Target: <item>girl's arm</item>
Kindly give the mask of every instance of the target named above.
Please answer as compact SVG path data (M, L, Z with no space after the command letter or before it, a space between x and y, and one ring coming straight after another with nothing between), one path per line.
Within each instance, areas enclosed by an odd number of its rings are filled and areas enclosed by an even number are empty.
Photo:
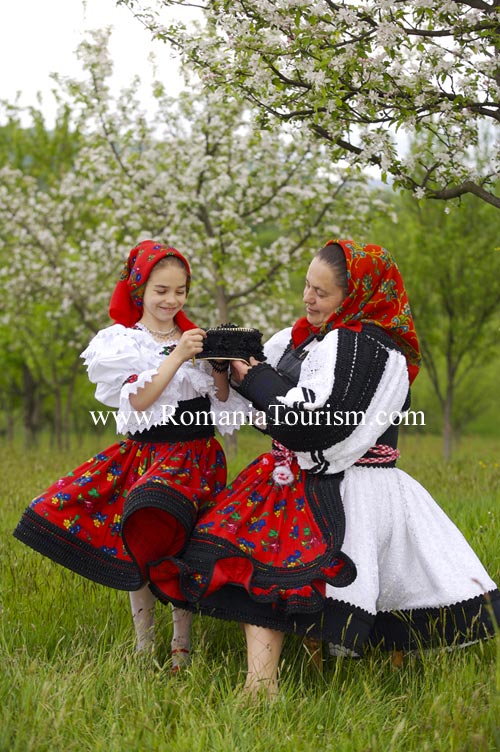
M201 329L197 328L184 332L175 348L164 360L158 368L158 373L147 383L142 387L138 389L136 394L130 394L129 400L134 410L141 411L145 410L151 406L158 398L170 382L180 366L185 362L189 360L202 351L203 347L203 339L206 333Z
M228 371L219 372L213 369L212 374L215 384L217 392L217 399L222 402L226 402L229 396L229 388Z

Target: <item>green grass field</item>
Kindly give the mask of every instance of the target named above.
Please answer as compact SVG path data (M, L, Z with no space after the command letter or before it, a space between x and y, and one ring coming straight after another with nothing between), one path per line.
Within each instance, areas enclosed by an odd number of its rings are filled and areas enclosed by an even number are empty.
M239 626L203 617L195 618L192 667L181 675L171 676L168 671L168 651L171 634L170 608L157 606L158 646L155 661L139 660L134 654L134 639L127 594L104 588L61 568L18 542L11 534L26 504L53 481L106 444L93 438L63 455L42 447L23 458L22 450L2 447L4 487L0 509L1 620L0 625L0 751L16 752L103 751L235 752L296 752L321 750L367 752L396 750L463 751L480 752L500 749L500 637L463 650L408 656L400 668L394 668L388 655L375 652L361 661L327 657L322 675L311 663L299 639L287 637L282 662L280 695L275 702L251 704L239 693L245 671L245 645ZM494 579L500 583L500 443L478 438L464 439L450 465L441 464L439 438L402 435L400 465L424 484L466 535ZM230 464L230 477L268 445L265 438L245 430Z

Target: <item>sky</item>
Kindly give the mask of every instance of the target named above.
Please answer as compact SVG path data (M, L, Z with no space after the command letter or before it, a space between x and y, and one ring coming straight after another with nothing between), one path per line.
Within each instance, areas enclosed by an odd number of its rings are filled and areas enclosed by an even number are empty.
M51 91L56 86L49 75L54 72L71 77L83 76L82 67L76 56L76 49L88 30L111 27L110 53L114 63L113 88L115 93L129 84L134 76L138 75L142 81L141 100L145 106L154 109L154 100L150 93L150 85L154 76L150 55L154 56L159 78L165 85L169 94L175 97L184 85L178 73L178 65L167 44L157 40L152 41L149 33L127 8L116 6L115 0L3 0L0 14L0 99L12 103L19 97L19 103L26 106L31 105L41 108L49 127L54 123L57 107ZM171 17L183 12L183 21L201 17L198 10L181 11L177 8L170 11ZM32 123L27 114L23 120L25 126ZM367 170L371 174L378 176L378 170ZM38 102L38 93L42 94L42 102ZM162 19L167 11L162 10Z
M152 42L148 33L130 11L123 7L117 7L114 0L14 0L4 1L0 13L0 99L13 103L20 91L20 104L37 106L37 93L42 92L42 109L49 123L54 118L56 107L50 92L54 85L49 75L53 72L76 77L83 71L75 53L78 44L84 39L86 30L112 26L110 49L115 68L113 83L117 90L127 85L136 73L143 80L142 99L145 104L153 100L149 97L147 82L152 80L152 67L147 58L153 53L163 81L174 96L183 85L177 71L177 64L165 44L159 41Z

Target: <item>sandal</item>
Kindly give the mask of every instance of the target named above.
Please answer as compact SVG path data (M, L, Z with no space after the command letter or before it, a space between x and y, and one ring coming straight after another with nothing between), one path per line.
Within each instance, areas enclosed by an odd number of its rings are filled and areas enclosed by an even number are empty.
M172 673L176 673L185 668L189 665L190 661L190 650L185 648L175 648L171 650L171 660L172 664L170 669Z

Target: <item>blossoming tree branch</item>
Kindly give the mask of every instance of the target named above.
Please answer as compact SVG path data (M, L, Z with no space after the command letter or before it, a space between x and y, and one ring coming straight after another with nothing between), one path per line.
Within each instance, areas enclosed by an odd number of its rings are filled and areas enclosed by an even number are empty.
M330 233L342 234L349 227L360 227L374 206L363 175L332 166L321 141L256 129L245 102L195 83L174 99L166 94L166 81L155 81L154 104L146 114L138 98L139 78L116 96L111 95L110 79L113 68L108 48L108 32L95 32L77 50L85 73L80 79L54 76L60 109L55 129L46 129L42 113L30 108L34 128L22 128L20 106L5 103L0 113L7 124L0 129L0 233L2 266L10 272L0 279L3 309L0 325L0 343L8 354L0 380L4 394L21 395L24 406L35 399L39 407L26 409L25 422L43 414L42 401L57 392L58 414L70 420L72 394L80 363L79 354L94 331L110 322L106 314L110 286L123 262L125 250L144 237L158 238L188 253L196 273L189 304L193 317L207 326L231 319L238 323L248 321L268 332L286 315L289 273ZM18 159L11 143L22 144Z
M499 0L396 0L369 0L363 3L326 0L201 0L193 4L203 13L204 25L186 27L182 20L167 23L162 12L169 7L193 7L191 0L159 0L151 7L141 0L117 0L117 4L128 6L153 34L178 48L195 65L202 78L214 86L241 92L260 110L261 125L275 121L299 123L330 146L333 163L342 157L354 164L378 166L384 178L420 197L448 200L470 193L500 209L500 198L498 194L499 146L492 133L500 118ZM485 158L480 170L470 154L484 139L487 145ZM419 154L408 153L404 144L419 136Z

